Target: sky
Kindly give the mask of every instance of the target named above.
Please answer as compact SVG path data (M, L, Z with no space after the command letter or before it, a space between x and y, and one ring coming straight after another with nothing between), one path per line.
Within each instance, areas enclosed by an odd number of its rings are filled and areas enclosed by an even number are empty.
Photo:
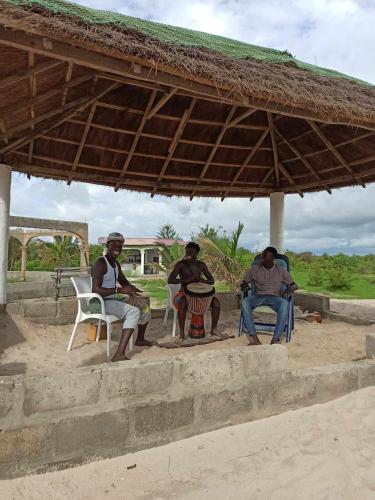
M212 33L254 44L289 51L300 60L338 70L375 84L375 58L373 50L375 43L375 0L189 0L189 2L177 0L81 0L76 2L94 8L116 11L133 16ZM268 244L269 218L269 200L227 199L223 201L211 199L165 198L158 196L152 199L146 194L124 191L114 193L113 189L80 183L72 183L69 187L65 183L36 179L14 173L12 183L11 214L17 215L89 222L90 242L96 243L98 237L117 230L129 237L153 237L161 225L171 223L185 240L199 231L199 227L207 224L221 227L230 234L241 220L245 225L240 244L255 251ZM339 252L363 254L375 252L375 183L364 189L360 187L334 190L332 196L325 192L308 194L302 199L297 195L287 195L285 203L285 247L296 252L306 251L335 253Z

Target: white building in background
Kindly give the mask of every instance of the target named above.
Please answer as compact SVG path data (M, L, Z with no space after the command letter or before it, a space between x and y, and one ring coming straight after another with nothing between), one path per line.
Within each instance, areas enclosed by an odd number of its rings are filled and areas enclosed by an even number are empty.
M179 240L150 238L126 238L123 248L126 253L125 259L121 264L123 271L134 276L145 275L156 275L162 272L161 270L154 266L154 264L162 265L162 248L166 246L172 246L178 244L184 246L187 242ZM107 240L106 236L98 239L98 243L105 245Z

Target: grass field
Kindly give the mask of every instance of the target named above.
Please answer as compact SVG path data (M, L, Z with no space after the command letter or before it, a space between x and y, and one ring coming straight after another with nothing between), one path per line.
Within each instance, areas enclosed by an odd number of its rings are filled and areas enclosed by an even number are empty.
M167 291L165 287L166 283L166 280L161 278L149 279L135 278L131 280L132 284L139 287L147 293L150 297L151 302L153 307L161 307L165 305L167 297ZM219 282L215 284L215 289L220 292L223 291L228 291L229 287L224 282Z
M345 290L330 290L324 287L321 287L308 285L308 271L296 271L292 272L293 277L300 289L308 292L328 295L333 298L352 299L375 299L375 275L365 275L353 273L353 279L350 288ZM149 279L135 278L130 281L142 289L149 294L153 307L161 307L166 303L167 293L165 286L167 282L161 278ZM229 287L223 282L219 282L215 284L216 291L228 291Z
M323 287L317 287L308 285L308 271L297 271L292 272L293 278L298 285L300 289L313 293L325 294L333 298L350 299L375 299L375 275L364 275L356 273L353 273L352 280L350 288L342 290L329 290Z

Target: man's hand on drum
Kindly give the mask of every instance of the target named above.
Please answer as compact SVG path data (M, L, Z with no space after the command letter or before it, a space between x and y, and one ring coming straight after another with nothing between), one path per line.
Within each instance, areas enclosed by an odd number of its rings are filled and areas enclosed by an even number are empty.
M138 293L142 293L143 292L134 286L129 284L118 288L118 292L123 294L130 295L134 295Z

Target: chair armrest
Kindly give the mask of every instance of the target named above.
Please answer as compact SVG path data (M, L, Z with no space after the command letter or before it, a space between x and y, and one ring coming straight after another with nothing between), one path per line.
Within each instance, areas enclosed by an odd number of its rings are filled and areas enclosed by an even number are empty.
M77 294L77 299L84 298L96 298L100 301L101 307L101 314L105 314L105 308L104 301L101 295L92 292L90 293L83 293Z
M248 286L248 287L242 290L241 291L241 299L248 297L248 295L251 290L251 286Z

